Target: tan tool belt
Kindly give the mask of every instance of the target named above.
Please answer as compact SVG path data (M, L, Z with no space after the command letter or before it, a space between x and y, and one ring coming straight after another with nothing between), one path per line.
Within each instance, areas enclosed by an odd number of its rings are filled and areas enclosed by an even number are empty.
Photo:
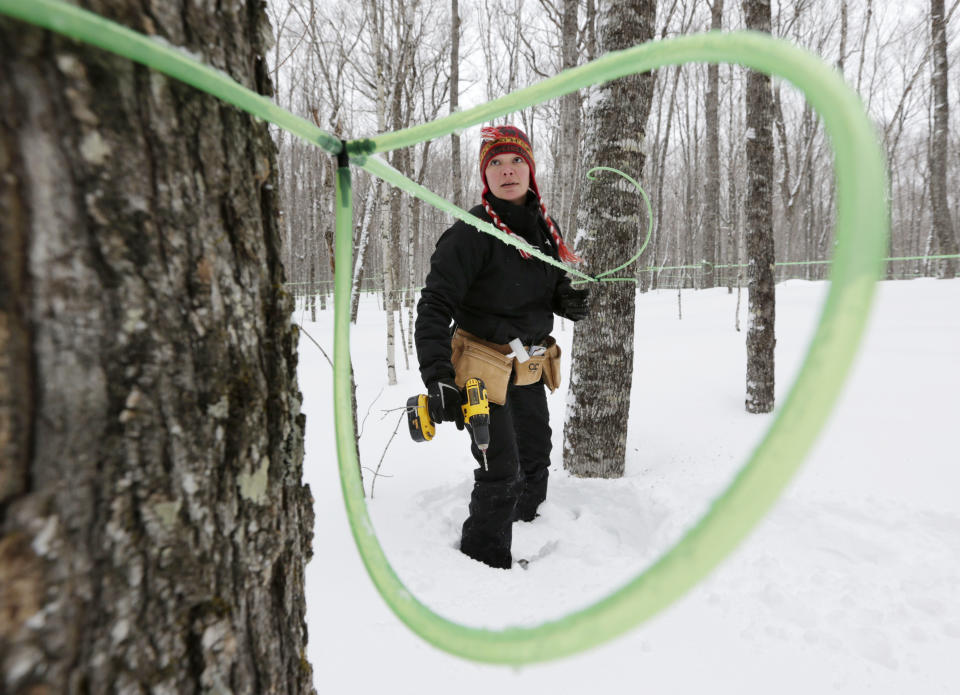
M546 350L542 355L532 356L524 364L509 355L513 349L507 344L499 344L484 340L458 328L451 339L451 360L456 371L455 382L461 390L469 378L479 378L483 380L490 401L501 405L505 403L508 385L512 377L515 385L530 385L542 379L552 393L560 385L560 349L554 338L548 337L545 341Z

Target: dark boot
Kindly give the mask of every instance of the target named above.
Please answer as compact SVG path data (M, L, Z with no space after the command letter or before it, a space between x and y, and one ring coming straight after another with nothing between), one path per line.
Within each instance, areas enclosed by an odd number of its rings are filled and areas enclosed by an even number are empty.
M528 522L533 521L538 515L536 510L546 497L549 468L543 468L524 475L524 487L519 497L514 516L515 520Z
M460 550L468 556L496 568L509 569L513 563L510 549L512 540L512 523L517 497L518 480L513 478L504 481L488 482L476 481L474 487L469 508L469 515L463 525Z

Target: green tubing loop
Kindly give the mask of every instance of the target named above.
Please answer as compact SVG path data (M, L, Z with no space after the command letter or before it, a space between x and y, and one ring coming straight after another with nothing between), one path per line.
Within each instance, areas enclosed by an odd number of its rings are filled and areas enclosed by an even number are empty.
M838 193L837 242L830 287L819 322L799 374L767 432L736 477L689 532L645 571L591 606L533 627L492 630L466 627L439 616L414 597L395 574L375 536L363 495L350 405L349 298L352 259L350 169L341 162L336 179L335 365L334 369L335 425L340 472L349 522L361 556L376 587L393 611L410 629L442 650L477 661L517 665L559 658L594 647L625 632L668 606L699 582L729 554L769 510L801 464L834 405L862 337L886 245L885 164L871 125L858 98L833 69L815 56L788 43L756 32L702 34L652 42L604 57L487 104L414 128L347 144L354 163L463 220L470 215L410 181L371 154L442 136L589 85L664 66L694 62L731 62L785 78L801 89L822 118L833 142ZM229 86L229 78L157 43L53 0L0 0L0 11L144 63L190 83L336 154L341 145L327 134L238 85Z
M594 172L603 171L607 171L615 173L624 178L634 186L641 195L646 205L648 224L646 237L635 255L622 264L612 269L601 273L596 276L597 280L604 278L625 268L637 260L646 248L652 236L653 224L653 213L651 203L647 194L640 184L633 178L627 174L615 168L603 166L598 166L589 170L586 175L588 179L595 180ZM611 280L618 280L622 278L608 278Z
M370 154L431 140L597 82L668 65L690 62L732 62L788 79L803 91L811 105L820 113L834 145L838 195L837 243L830 288L817 329L798 377L766 434L740 472L693 528L650 567L594 605L534 627L491 630L466 627L437 615L411 595L389 567L366 514L355 499L350 521L360 552L379 591L400 619L427 641L448 652L478 661L508 664L522 664L558 658L588 649L623 633L670 605L715 568L771 508L802 462L835 403L863 333L876 282L881 273L888 227L884 201L885 164L872 127L858 97L832 68L809 52L759 33L741 32L728 34L714 33L657 41L612 54L482 106L400 132L347 144L356 164L399 186L398 175L384 170ZM360 477L349 447L341 451L341 474L349 479ZM338 362L336 378L348 380L347 364ZM463 219L445 200L439 207ZM336 325L347 330L346 318ZM348 410L349 400L337 406ZM346 235L337 244L350 243Z
M636 180L624 172L612 167L599 166L592 168L586 173L586 177L591 180L596 180L595 172L604 171L615 173L624 178L636 188L641 195L646 205L648 223L646 236L640 247L630 259L618 266L595 276L595 280L606 282L635 282L635 278L612 278L608 276L621 270L635 262L642 254L651 239L653 227L653 213L650 200L646 192ZM571 282L571 284L581 284L582 280Z
M347 379L334 378L334 414L336 445L340 461L351 459L358 465L358 454L351 406L352 390L349 371L351 367L349 333L352 274L335 272L334 313L334 362L335 374L339 376L342 366L347 366ZM349 166L338 166L335 179L335 262L336 268L352 268L352 195L351 176ZM348 515L352 526L355 519L365 519L369 529L364 502L365 497L359 470L352 476L344 475L341 468L341 484ZM392 573L390 566L374 565L378 573ZM365 556L364 560L372 574L370 561ZM341 405L345 403L349 406L345 410Z

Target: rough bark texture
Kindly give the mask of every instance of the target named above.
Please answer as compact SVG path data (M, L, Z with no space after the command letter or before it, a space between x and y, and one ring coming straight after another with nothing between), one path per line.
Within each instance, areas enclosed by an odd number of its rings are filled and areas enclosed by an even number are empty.
M773 192L774 178L773 155L773 106L769 76L750 70L747 77L746 112L747 139L746 144L747 171L746 210L746 248L748 263L748 312L746 390L746 411L753 413L770 412L774 406L775 293L773 223ZM743 6L747 28L769 33L771 28L770 0L745 0Z
M450 113L454 115L459 109L459 49L461 22L459 14L458 0L451 0L451 51L450 74ZM461 166L461 151L460 134L451 132L451 155L452 171L453 203L458 207L463 207L463 180Z
M280 262L274 148L265 125L182 84L118 57L6 19L0 19L0 378L0 689L5 693L300 693L313 691L305 649L304 565L309 555L313 520L309 490L301 482L303 419L296 382L296 335ZM118 0L92 0L81 5L118 22L184 47L254 90L271 92L263 55L271 34L260 2L205 5L182 1L144 4Z
M579 169L580 116L581 100L580 92L575 91L560 98L560 111L559 153L555 175L558 180L560 222L572 243L576 235L575 222L577 218L577 202L580 192L581 175ZM578 55L578 0L564 0L563 5L561 43L561 69L566 70L576 67Z
M848 16L849 12L848 7L848 0L841 0L840 27L840 40L837 63L836 64L837 69L842 77L844 74L845 65L847 50L848 28Z
M576 324L573 341L570 398L564 432L564 467L575 475L595 477L617 477L623 475L632 378L635 284L623 283L592 284L592 305L590 317ZM587 162L621 169L637 178L643 178L645 127L652 103L653 77L652 72L607 83L600 87L599 98L587 119ZM642 205L634 188L618 176L608 174L586 185L580 205L580 228L588 232L581 248L590 274L617 266L632 255L637 249ZM601 22L601 46L604 51L614 51L653 39L656 10L655 0L619 0L606 4Z
M707 89L705 101L706 140L705 191L703 229L701 241L703 272L702 287L715 287L718 281L714 266L718 263L717 252L717 241L720 237L720 164L719 141L719 64L711 63L708 67ZM723 0L713 0L711 11L711 30L718 31L722 29Z
M948 200L947 161L949 150L949 117L948 64L944 0L931 0L931 33L933 45L932 59L933 69L931 84L934 98L933 123L929 160L933 231L941 254L953 255L958 253L958 247L953 228ZM952 278L956 276L956 259L949 259L944 262L943 278Z

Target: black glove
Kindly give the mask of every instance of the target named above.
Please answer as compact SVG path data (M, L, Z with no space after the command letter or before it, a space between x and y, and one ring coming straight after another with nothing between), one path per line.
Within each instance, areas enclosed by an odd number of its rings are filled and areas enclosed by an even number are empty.
M557 291L558 303L559 310L558 314L573 321L578 321L584 318L588 315L589 305L589 288L575 289L567 284Z
M455 423L461 431L464 427L462 407L462 398L460 390L456 385L454 379L448 377L429 383L428 388L428 408L431 419L437 423L446 421Z

